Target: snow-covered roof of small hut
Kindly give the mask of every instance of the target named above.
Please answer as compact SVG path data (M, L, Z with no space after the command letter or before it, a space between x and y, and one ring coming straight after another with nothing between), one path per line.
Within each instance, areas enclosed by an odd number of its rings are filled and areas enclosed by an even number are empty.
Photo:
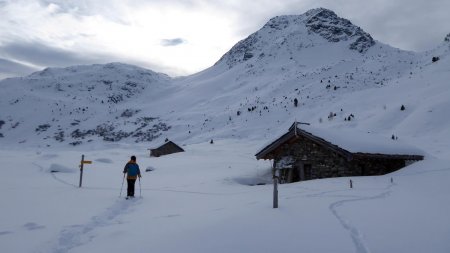
M297 129L299 129L308 132L352 153L388 154L393 155L424 155L423 151L400 140L392 140L391 137L380 135L368 132L361 132L356 130L328 129L320 128L302 124L303 125L297 125Z
M318 126L314 126L307 124L303 124L297 123L297 128L298 134L304 133L312 135L340 148L352 153L378 154L389 155L412 155L423 156L424 152L421 150L400 140L392 140L390 137L368 132L362 132L358 130L340 129L333 128L333 129L322 128ZM257 153L258 154L262 152L267 148L274 144L284 136L290 133L290 130L295 131L293 127L296 123L294 123L291 128L277 139L268 143L260 149Z
M164 141L159 141L151 144L153 145L149 148L149 150L152 149L157 149L171 142L172 143L181 148L182 147L174 142L175 141L169 140L165 141L164 139Z

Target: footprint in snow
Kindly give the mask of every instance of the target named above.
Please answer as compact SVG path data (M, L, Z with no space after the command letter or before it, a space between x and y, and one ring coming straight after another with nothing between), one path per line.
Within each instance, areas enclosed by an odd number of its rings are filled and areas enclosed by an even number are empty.
M37 224L33 222L29 222L25 224L24 223L23 227L30 231L35 230L44 229L45 227L45 226Z
M105 163L110 164L114 162L110 159L106 158L101 158L94 160L101 163Z
M11 231L0 231L0 236L10 234L14 233Z
M168 215L154 217L157 219L166 218L173 218L181 216L180 214L170 214Z

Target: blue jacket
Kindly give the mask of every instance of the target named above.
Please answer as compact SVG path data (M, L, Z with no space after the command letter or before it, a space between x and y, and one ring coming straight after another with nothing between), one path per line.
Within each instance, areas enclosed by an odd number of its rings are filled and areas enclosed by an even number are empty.
M123 173L127 173L127 179L137 179L137 176L140 176L140 170L138 164L133 161L130 161L125 165Z

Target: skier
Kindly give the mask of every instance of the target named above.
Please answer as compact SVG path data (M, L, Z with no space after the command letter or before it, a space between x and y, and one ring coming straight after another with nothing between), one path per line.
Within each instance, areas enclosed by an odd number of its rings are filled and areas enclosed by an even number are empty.
M129 162L125 165L123 172L124 174L127 173L127 195L126 199L130 198L134 198L135 184L137 177L141 178L141 175L139 167L137 163L136 162L136 158L135 156L131 156L131 158Z

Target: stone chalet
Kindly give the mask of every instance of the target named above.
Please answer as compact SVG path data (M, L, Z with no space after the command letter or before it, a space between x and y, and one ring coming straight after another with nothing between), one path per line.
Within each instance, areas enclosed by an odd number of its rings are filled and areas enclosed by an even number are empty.
M338 130L315 128L306 123L295 122L286 133L263 148L255 155L257 159L273 160L273 173L279 169L279 183L288 183L306 180L325 178L351 176L359 176L382 175L398 170L415 161L424 160L423 152L413 147L404 144L399 141L386 137L375 136L374 134L351 131L344 132Z
M150 151L150 156L157 157L174 153L183 152L184 152L184 149L183 149L172 141L166 141L164 144L160 145L156 148L149 149Z

